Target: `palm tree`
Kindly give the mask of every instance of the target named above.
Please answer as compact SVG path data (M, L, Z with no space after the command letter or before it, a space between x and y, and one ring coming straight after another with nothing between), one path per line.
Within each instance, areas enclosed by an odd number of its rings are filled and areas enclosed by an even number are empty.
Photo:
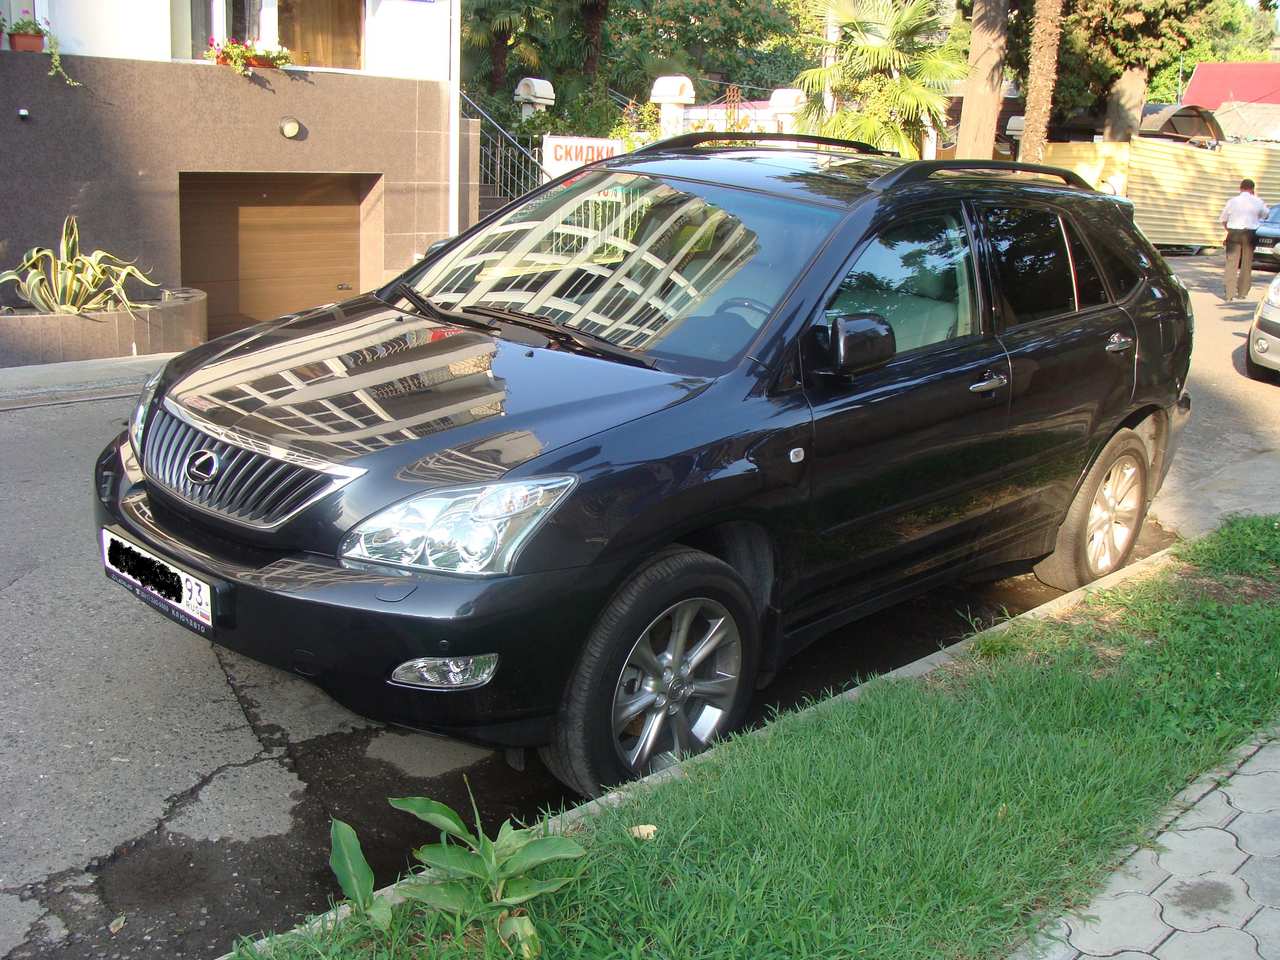
M1029 62L1024 132L1018 158L1037 163L1044 159L1047 137L1047 130L1057 76L1063 0L1035 0Z
M496 93L506 83L509 59L513 54L518 61L531 68L539 67L540 57L538 46L530 41L526 31L530 23L545 15L545 8L536 0L470 0L463 30L464 41L471 46L487 51L489 62L487 85L489 94Z
M582 25L586 40L582 71L589 80L593 80L597 74L599 61L603 45L603 28L609 12L609 0L581 0L579 8Z
M823 134L859 140L912 157L918 156L919 144L928 130L944 126L949 83L966 75L966 61L958 49L947 42L935 0L828 0L829 13L838 29L839 38L826 65L803 71L796 80L810 101L804 117L807 127ZM824 106L824 92L830 90L832 108Z

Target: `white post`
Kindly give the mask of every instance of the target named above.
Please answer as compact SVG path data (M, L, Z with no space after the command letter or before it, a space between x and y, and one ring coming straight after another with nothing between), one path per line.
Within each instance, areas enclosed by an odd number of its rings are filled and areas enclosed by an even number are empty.
M828 8L825 21L824 38L826 42L821 60L823 68L829 68L833 67L838 57L838 44L841 38L841 30L833 8ZM830 118L836 111L836 102L834 92L829 81L824 87L823 95L824 111L824 118Z
M661 138L667 138L684 133L684 119L685 107L694 103L695 97L693 83L688 77L680 75L658 77L655 81L651 91L650 102L658 104L660 108L659 124Z
M449 84L448 187L448 232L451 237L458 234L460 226L460 145L460 14L461 0L449 0L449 59L448 80Z
M805 94L801 90L794 88L779 88L772 92L769 101L769 109L775 121L776 132L783 133L791 133L795 131L797 116L802 109L806 101Z

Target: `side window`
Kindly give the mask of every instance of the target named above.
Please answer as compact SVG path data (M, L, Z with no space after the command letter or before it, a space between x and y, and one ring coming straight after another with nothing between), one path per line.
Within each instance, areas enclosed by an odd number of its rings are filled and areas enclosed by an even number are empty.
M826 307L827 317L855 313L878 313L894 330L898 354L978 332L973 296L973 266L969 240L959 210L953 213L912 214L909 221L892 225L880 232L862 252Z
M1111 279L1119 299L1126 297L1140 282L1144 273L1150 269L1153 263L1140 240L1129 232L1135 228L1104 223L1103 229L1092 231L1090 235L1103 258L1105 267Z
M1057 214L1051 210L1027 207L989 207L982 209L981 215L990 245L999 298L1003 301L1003 312L1008 323L1016 325L1073 312L1076 308L1072 272L1061 222Z
M1107 303L1109 298L1098 266L1073 225L1064 219L1063 224L1067 235L1075 274L1077 302L1080 310Z

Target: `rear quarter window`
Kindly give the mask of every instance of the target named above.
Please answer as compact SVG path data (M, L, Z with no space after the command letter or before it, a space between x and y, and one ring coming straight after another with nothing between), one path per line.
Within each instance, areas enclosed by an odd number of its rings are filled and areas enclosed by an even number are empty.
M1157 268L1159 257L1126 212L1117 210L1103 221L1096 217L1090 218L1087 224L1089 239L1102 258L1102 265L1109 277L1118 300L1127 297L1147 275Z

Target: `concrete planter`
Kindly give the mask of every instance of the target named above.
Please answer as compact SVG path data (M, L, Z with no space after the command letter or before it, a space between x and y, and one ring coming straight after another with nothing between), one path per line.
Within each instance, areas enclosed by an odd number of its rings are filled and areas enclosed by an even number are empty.
M182 351L204 342L207 337L207 297L203 291L191 289L165 291L163 299L145 304L132 315L126 311L98 312L82 316L28 312L0 313L0 368L45 363Z

